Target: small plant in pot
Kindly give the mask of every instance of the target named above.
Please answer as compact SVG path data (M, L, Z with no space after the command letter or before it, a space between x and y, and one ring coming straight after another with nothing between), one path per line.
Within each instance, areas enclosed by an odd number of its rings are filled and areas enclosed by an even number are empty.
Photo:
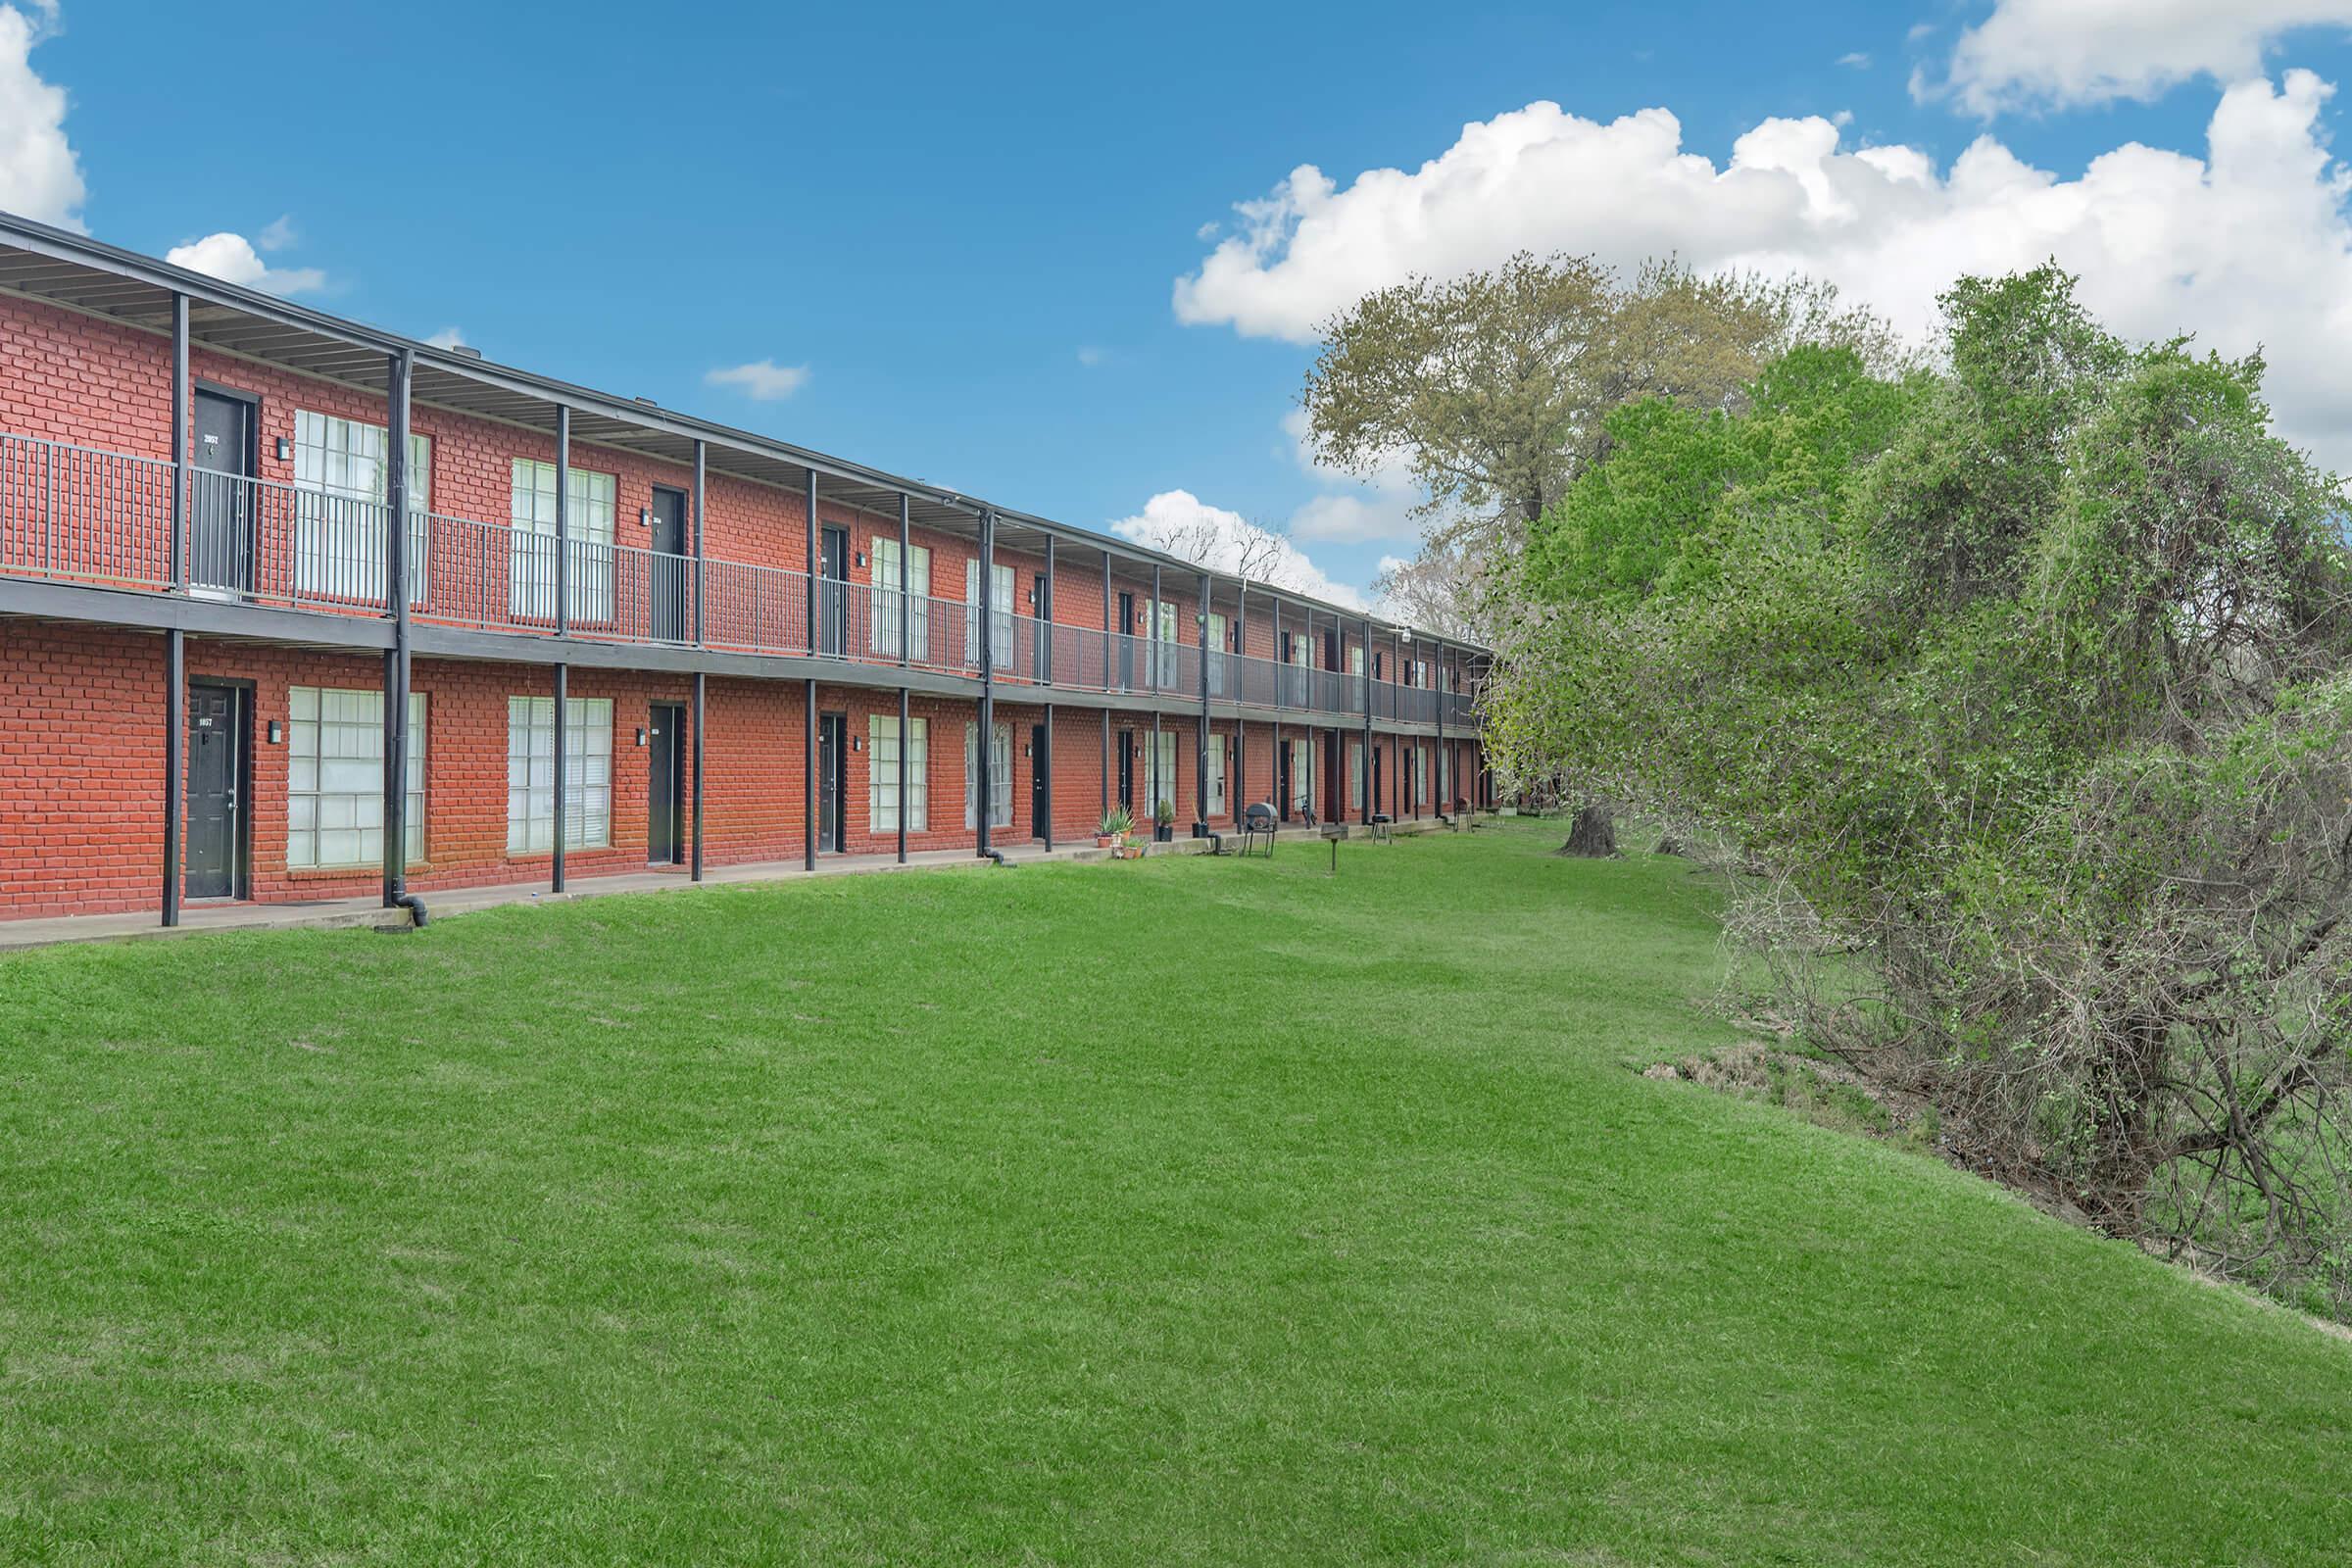
M1098 829L1098 849L1115 849L1121 846L1133 827L1133 815L1126 807L1120 806L1112 808L1103 815Z
M1163 843L1172 841L1175 812L1172 803L1165 799L1157 801L1154 811L1154 840Z

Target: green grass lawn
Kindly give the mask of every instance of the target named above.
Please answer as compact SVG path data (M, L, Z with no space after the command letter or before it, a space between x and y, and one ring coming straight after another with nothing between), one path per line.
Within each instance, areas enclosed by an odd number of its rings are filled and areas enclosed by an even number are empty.
M1701 1006L1722 962L1705 891L1679 860L1558 861L1555 831L1521 827L1343 851L1336 881L1321 851L720 889L470 915L413 936L311 931L48 951L0 962L0 1561L86 1563L1193 1562L2273 1564L2344 1560L2352 1536L2352 1344L2054 1221L1934 1161L1628 1067L1732 1038Z

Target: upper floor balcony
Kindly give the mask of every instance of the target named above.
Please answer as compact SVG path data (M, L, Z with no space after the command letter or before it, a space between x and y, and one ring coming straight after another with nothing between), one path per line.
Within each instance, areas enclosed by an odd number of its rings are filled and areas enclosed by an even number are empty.
M1183 643L1093 628L961 599L909 593L828 573L572 537L560 542L553 528L414 511L405 522L407 593L412 619L421 624L547 638L821 659L979 678L984 670L1003 685L1218 703L1274 714L1298 711L1334 724L1371 719L1467 729L1475 725L1474 697ZM282 481L188 467L184 541L174 544L172 462L20 435L0 433L0 574L159 594L178 594L339 615L386 617L387 505Z

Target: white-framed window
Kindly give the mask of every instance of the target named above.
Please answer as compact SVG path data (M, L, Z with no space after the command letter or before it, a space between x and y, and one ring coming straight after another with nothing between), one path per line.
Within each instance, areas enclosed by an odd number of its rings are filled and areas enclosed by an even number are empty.
M1291 808L1294 813L1302 813L1311 808L1313 799L1312 780L1312 747L1307 739L1294 738L1286 743L1291 749Z
M288 689L287 865L289 869L380 865L383 858L384 712L382 692L296 686ZM406 773L406 858L412 862L423 859L426 698L421 692L410 696L410 736Z
M1358 645L1348 648L1348 672L1352 675L1363 675L1365 668L1365 651L1362 646Z
M1438 803L1440 810L1452 811L1455 792L1453 786L1453 748L1449 745L1440 749L1438 753Z
M554 464L518 458L512 462L510 612L518 617L553 619L556 615L556 471ZM568 469L565 523L570 545L566 572L570 618L582 622L610 621L613 613L613 550L615 534L616 476L574 467Z
M1172 688L1178 684L1177 650L1180 640L1178 628L1179 607L1173 602L1162 601L1157 603L1155 638L1157 646L1158 669L1155 686L1162 689Z
M1010 665L1012 655L1014 573L1010 565L994 564L991 573L991 588L986 612L990 628L993 663L1001 669ZM975 666L979 663L978 633L980 612L980 563L977 558L966 559L964 579L966 611L965 639L965 663Z
M1351 740L1348 744L1349 783L1349 805L1351 810L1360 811L1365 808L1365 755L1363 741Z
M1207 751L1207 814L1212 821L1228 814L1227 794L1228 750L1229 738L1222 734L1212 734Z
M554 794L555 714L552 697L510 697L509 804L509 854L528 854L553 851L556 808ZM612 710L611 699L567 699L565 713L565 794L564 803L564 844L567 849L607 847L611 842Z
M1009 787L1011 744L1009 727L1004 723L993 726L989 758L990 785L990 825L993 829L1010 827L1012 819L1011 791ZM978 789L977 722L967 721L964 726L964 824L967 829L976 828Z
M897 716L872 715L869 719L869 832L896 832L899 828L899 730ZM909 715L906 734L906 830L911 833L927 831L927 719Z
M1221 613L1212 612L1207 616L1208 683L1210 694L1215 697L1226 697L1227 648L1227 618Z
M927 662L930 647L929 622L931 551L925 546L909 545L907 555L908 568L902 579L901 543L896 537L876 536L873 542L873 609L870 643L874 654L887 658L900 658L901 608L899 595L903 591L910 596L905 607L907 642L915 662Z
M1157 805L1164 801L1174 808L1176 796L1178 736L1175 731L1161 730L1157 734L1149 771L1147 798L1150 811L1155 821Z
M294 454L296 590L302 594L384 603L384 525L388 479L386 426L298 409L295 417ZM431 438L413 431L409 438L408 488L409 530L407 552L413 604L424 602L429 550Z

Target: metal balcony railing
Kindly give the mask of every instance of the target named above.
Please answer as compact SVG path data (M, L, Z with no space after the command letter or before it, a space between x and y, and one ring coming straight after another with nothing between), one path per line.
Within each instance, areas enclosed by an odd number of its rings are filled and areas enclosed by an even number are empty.
M668 553L575 537L562 553L552 532L416 511L407 518L410 604L425 624L659 646L699 646L733 652L812 657L976 676L986 634L998 679L1007 684L1199 699L1257 709L1360 720L1367 697L1365 677L1186 644L1042 621L1029 614L822 577L788 568ZM313 488L188 467L185 551L174 582L172 534L173 466L168 461L0 432L0 573L155 592L178 592L340 613L384 615L386 505ZM1373 716L1474 729L1477 696L1370 683Z

